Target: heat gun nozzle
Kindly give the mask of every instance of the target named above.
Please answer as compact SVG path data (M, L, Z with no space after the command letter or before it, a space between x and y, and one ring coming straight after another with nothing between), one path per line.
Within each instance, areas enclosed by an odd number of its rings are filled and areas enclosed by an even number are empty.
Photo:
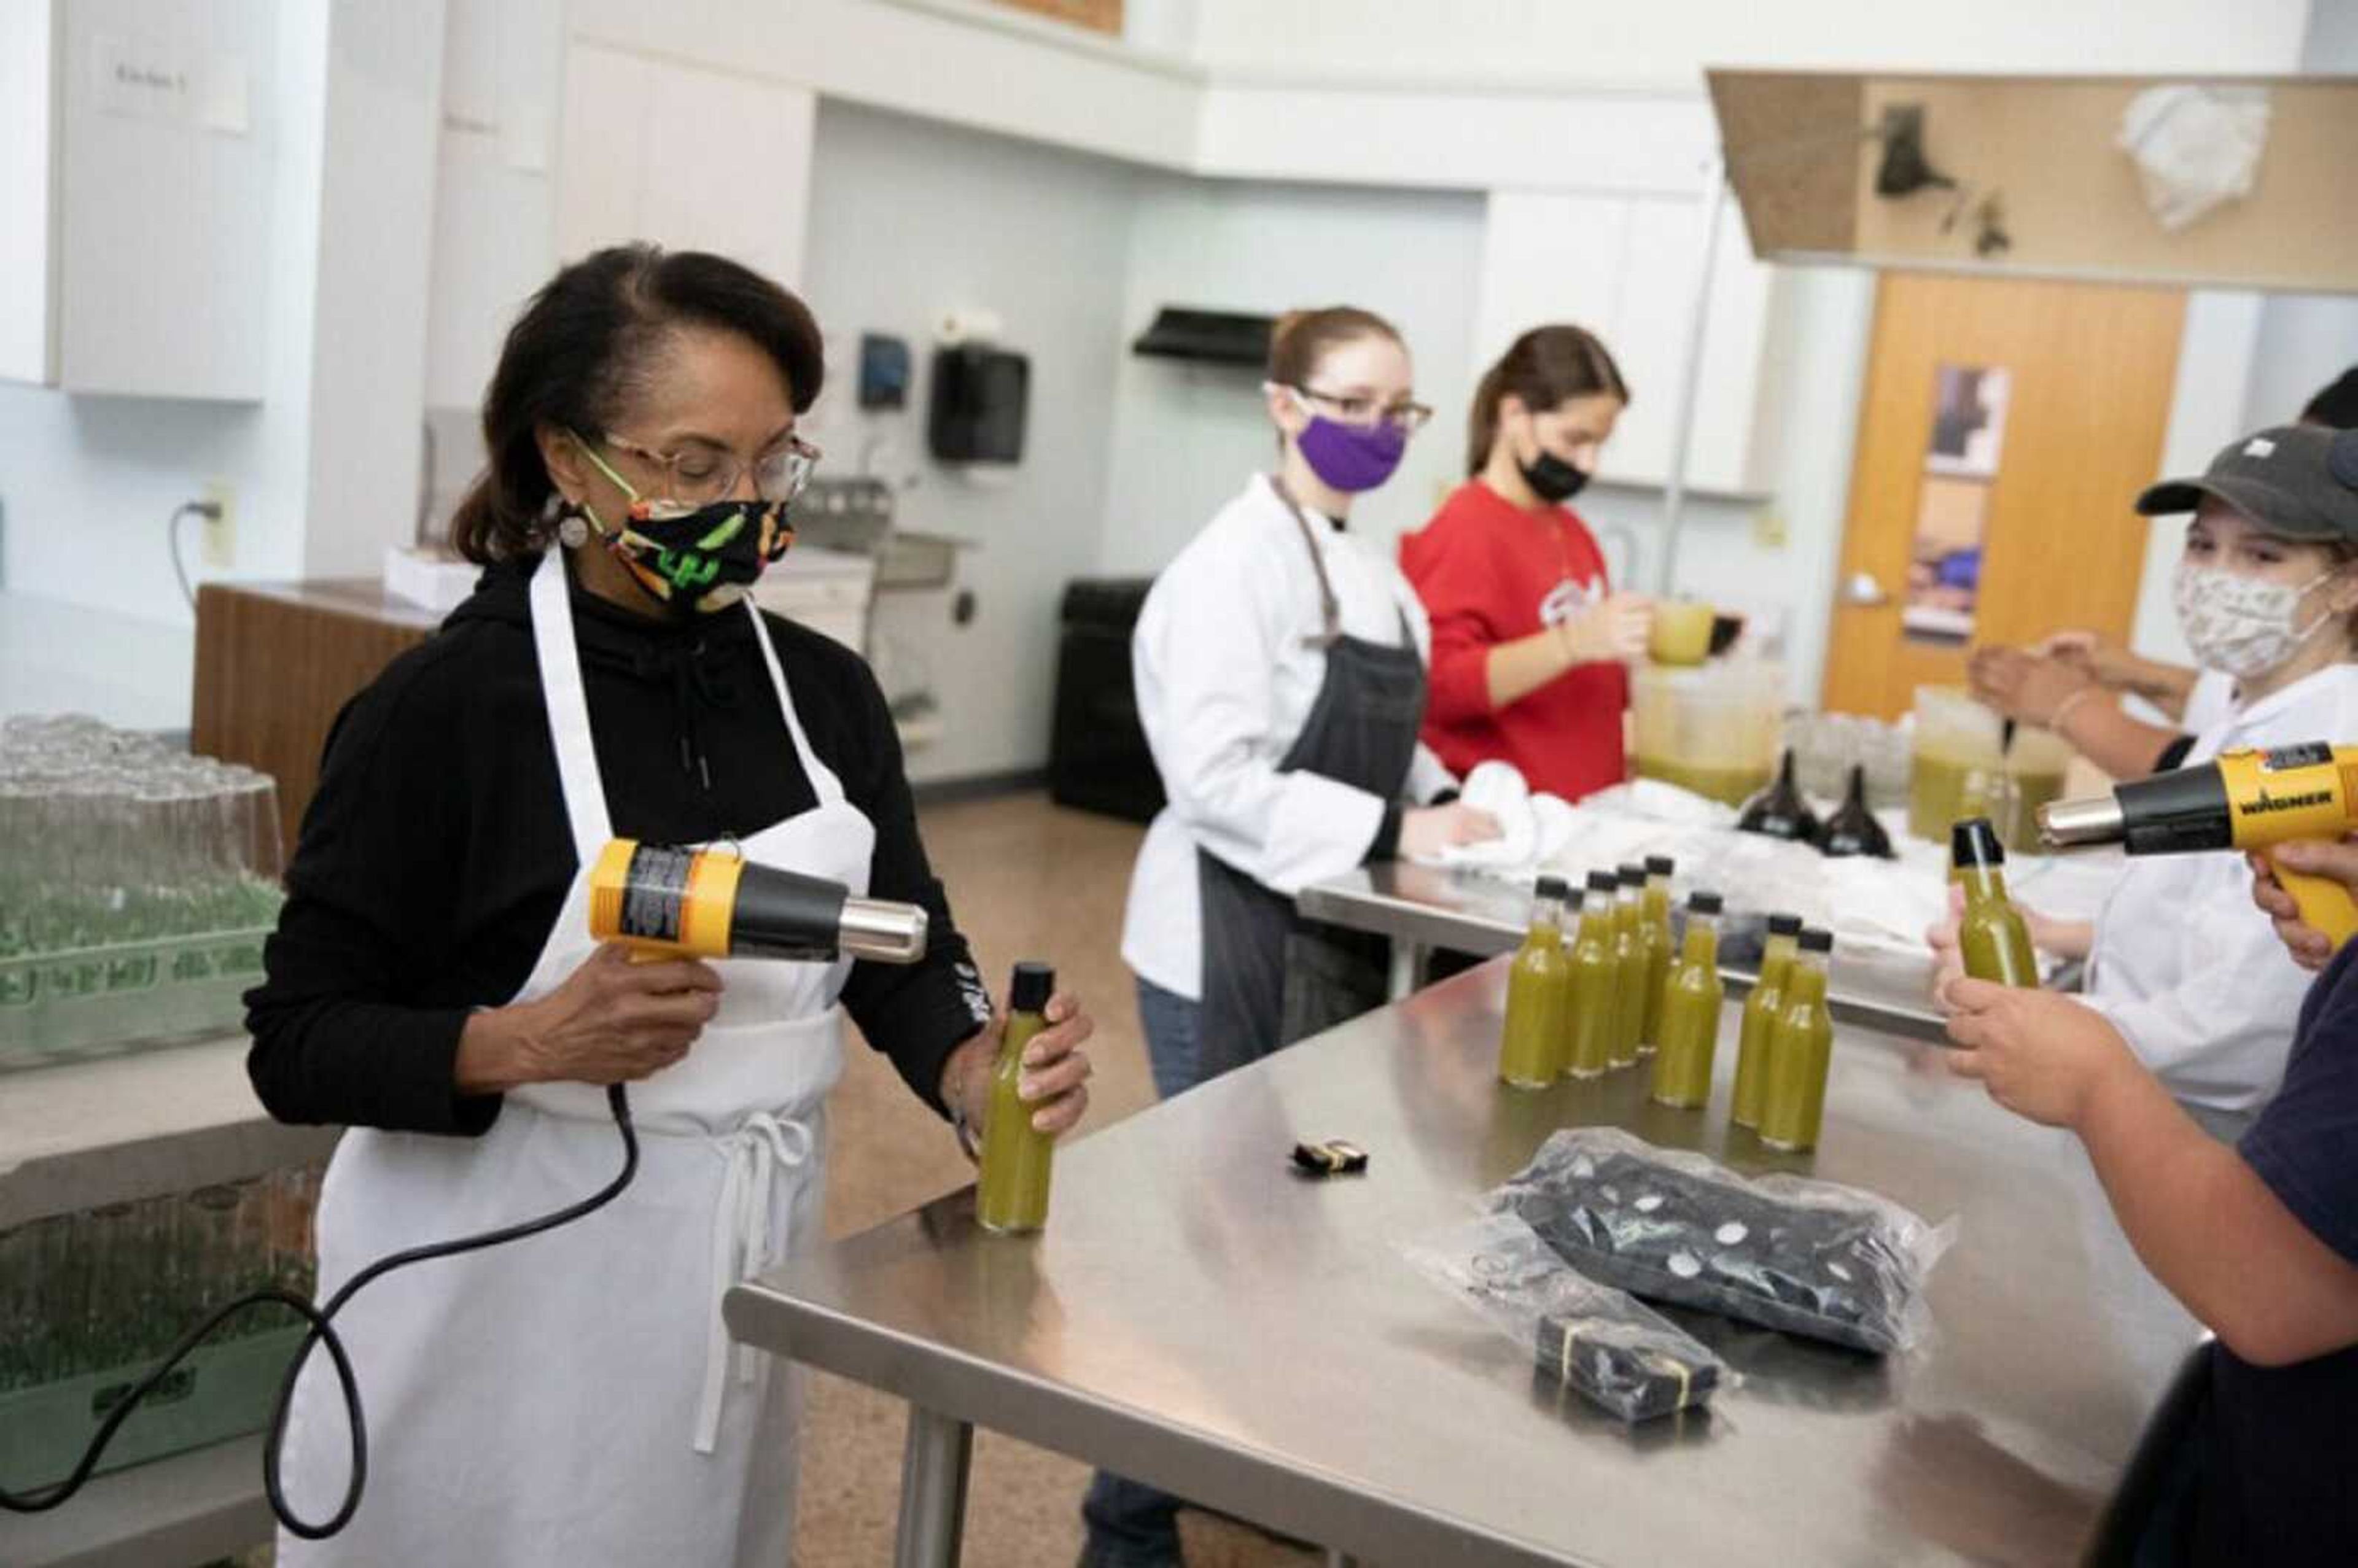
M927 948L929 919L924 908L904 903L862 898L848 898L842 906L838 927L839 948L844 957L894 965L914 964L923 958Z
M2052 802L2039 807L2037 813L2042 845L2050 849L2120 842L2125 836L2125 819L2117 798L2108 795Z

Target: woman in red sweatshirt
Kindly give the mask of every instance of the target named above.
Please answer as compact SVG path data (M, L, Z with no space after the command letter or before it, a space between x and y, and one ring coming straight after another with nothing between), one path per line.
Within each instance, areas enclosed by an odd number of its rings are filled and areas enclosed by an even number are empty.
M1524 332L1484 377L1473 401L1466 483L1452 492L1424 529L1401 542L1401 566L1426 608L1432 625L1432 670L1423 740L1459 775L1493 758L1514 763L1533 788L1573 801L1625 780L1623 714L1628 699L1627 661L1642 656L1651 631L1651 602L1644 596L1611 589L1597 543L1565 503L1585 483L1629 394L1611 356L1595 336L1578 327L1551 324Z

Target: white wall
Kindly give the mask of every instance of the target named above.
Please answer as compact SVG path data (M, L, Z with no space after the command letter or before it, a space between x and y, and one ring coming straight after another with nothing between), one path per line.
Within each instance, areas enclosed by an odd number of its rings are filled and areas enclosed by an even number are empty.
M1130 355L1126 348L1163 304L1272 313L1290 308L1349 303L1378 311L1401 328L1416 364L1418 395L1440 414L1413 441L1399 476L1354 507L1354 527L1387 552L1401 533L1420 526L1439 499L1463 477L1464 418L1473 385L1472 339L1476 281L1479 276L1483 202L1472 195L1152 178L1130 239L1120 359L1113 379L1114 430L1099 565L1109 574L1146 574L1159 569L1246 481L1273 461L1273 438L1251 369L1191 365Z
M1059 595L1066 579L1087 573L1098 549L1114 416L1108 396L1123 345L1128 238L1141 177L1120 165L828 102L817 115L804 290L828 333L829 383L809 427L835 472L858 471L862 446L881 438L894 449L877 456L878 471L916 477L898 514L903 528L969 537L978 546L960 559L958 585L976 593L979 614L967 627L952 625L948 593L887 594L879 600L880 673L890 690L923 676L943 703L946 738L910 754L911 776L921 780L1035 768L1046 760ZM940 311L971 306L997 312L1005 342L1031 358L1031 396L1024 461L1002 472L966 478L923 455L932 327ZM862 330L897 333L911 341L919 371L906 414L862 416L854 405L857 339Z
M1444 8L1421 0L1197 0L1193 25L1197 55L1217 73L1260 71L1274 77L1383 73L1402 81L1482 77L1504 84L1542 79L1692 83L1705 64L1830 69L2228 73L2288 70L2299 58L2309 0L1978 0L1973 5L1891 4L1888 0L1659 0L1644 5L1599 6L1556 0L1461 0Z

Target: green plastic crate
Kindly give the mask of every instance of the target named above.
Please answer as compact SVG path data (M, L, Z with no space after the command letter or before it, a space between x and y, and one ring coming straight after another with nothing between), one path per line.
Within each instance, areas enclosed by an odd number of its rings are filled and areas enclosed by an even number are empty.
M73 950L29 953L0 958L0 1072L221 1033L243 1022L243 993L261 979L263 949L271 929L265 926L118 943Z
M97 1468L104 1474L266 1429L281 1380L307 1330L299 1325L206 1344L183 1361L165 1385L143 1402L119 1431ZM151 1360L0 1394L0 1487L15 1492L51 1484L68 1476L109 1411L155 1364Z

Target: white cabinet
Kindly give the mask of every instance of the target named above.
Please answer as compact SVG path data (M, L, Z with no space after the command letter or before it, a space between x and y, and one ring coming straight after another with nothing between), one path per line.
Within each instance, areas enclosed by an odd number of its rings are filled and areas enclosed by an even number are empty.
M802 270L817 99L807 88L682 65L578 41L568 51L558 168L557 232L559 257L569 261L602 245L632 240L723 254L794 287Z
M556 262L554 164L565 48L562 0L451 0L448 15L436 190L425 400L428 407L475 407L482 397L506 331L531 295L548 280Z
M1666 482L1704 232L1701 200L1664 196L1500 190L1489 195L1476 333L1477 375L1526 328L1553 321L1586 326L1606 341L1630 386L1633 397L1604 454L1601 480L1655 486ZM1752 494L1767 489L1759 431L1761 360L1768 314L1770 267L1751 258L1740 219L1731 206L1722 219L1687 481L1697 491Z
M82 393L257 401L265 388L272 200L274 10L271 0L9 0L0 6L0 375Z

